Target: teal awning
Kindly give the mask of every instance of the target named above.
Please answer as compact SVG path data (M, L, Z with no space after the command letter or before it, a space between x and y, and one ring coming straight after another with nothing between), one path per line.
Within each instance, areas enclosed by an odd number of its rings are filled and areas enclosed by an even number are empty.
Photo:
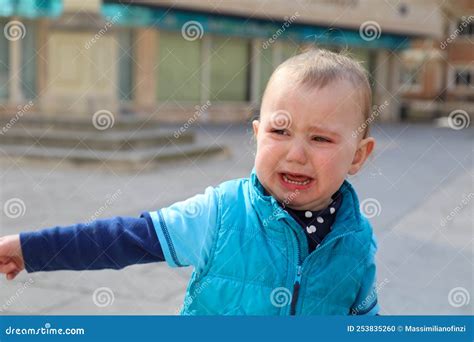
M102 15L120 25L136 27L147 27L152 26L171 31L181 31L184 24L190 21L196 21L202 26L204 34L208 33L229 36L234 36L246 38L256 38L269 39L278 32L278 39L289 39L300 42L314 42L325 45L341 45L351 47L398 49L403 49L409 46L410 38L407 36L382 32L378 38L371 40L363 39L359 33L359 30L343 28L330 28L298 23L298 20L283 29L283 22L274 22L266 20L245 18L184 10L171 8L153 7L108 2L102 4Z
M16 16L26 18L51 17L55 17L59 16L62 12L63 5L62 4L62 0L0 0L0 17L5 17Z

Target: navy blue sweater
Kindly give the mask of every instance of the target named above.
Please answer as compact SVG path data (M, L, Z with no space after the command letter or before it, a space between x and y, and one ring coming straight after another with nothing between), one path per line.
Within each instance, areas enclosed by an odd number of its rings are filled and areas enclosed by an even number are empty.
M56 227L34 232L20 233L20 239L26 270L30 272L62 270L81 270L120 269L130 265L164 261L165 258L150 216L145 212L139 218L127 217L119 217L97 220L87 224L82 223L65 227ZM304 230L308 239L308 247L310 252L317 248L322 240L329 232L335 217L335 213L339 207L342 197L336 193L330 206L324 210L311 212L286 209L300 224Z
M137 264L164 261L164 256L151 220L148 213L144 213L140 218L124 217L118 217L94 221L89 224L78 224L66 227L56 227L35 232L20 233L20 239L25 265L25 269L29 272L63 270L93 270L109 268L114 269L120 269L133 264Z

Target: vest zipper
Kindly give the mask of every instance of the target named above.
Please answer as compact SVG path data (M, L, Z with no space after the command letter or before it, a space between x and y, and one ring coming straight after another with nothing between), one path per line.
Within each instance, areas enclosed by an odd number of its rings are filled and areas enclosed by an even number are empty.
M296 313L296 305L298 298L301 280L302 268L301 264L297 266L297 271L293 287L293 291L292 295L290 311L290 315L295 315Z
M298 233L294 232L296 238L297 246L297 263L296 274L293 285L293 290L291 299L290 310L290 315L295 315L296 313L296 306L299 294L300 287L301 281L302 270L301 249L300 243L299 243L297 234Z
M293 290L290 307L290 315L296 315L296 306L299 294L302 272L302 266L300 245L297 239L297 257L298 263L296 271L296 275L293 286ZM317 250L318 252L322 249L326 247L332 242L347 235L353 234L355 232L346 232L346 233L338 235L329 240L324 244ZM312 252L316 254L316 251Z

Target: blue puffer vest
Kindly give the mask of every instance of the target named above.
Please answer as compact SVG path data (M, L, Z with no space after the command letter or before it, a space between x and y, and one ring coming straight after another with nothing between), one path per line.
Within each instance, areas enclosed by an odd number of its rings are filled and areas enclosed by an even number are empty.
M218 226L211 239L209 257L205 265L193 272L187 291L181 315L348 315L354 306L362 288L370 288L373 277L367 277L367 272L374 269L373 261L376 247L369 222L361 215L357 195L348 181L344 181L340 189L343 199L332 229L317 249L308 255L307 239L302 228L280 205L273 197L265 195L254 169L250 177L229 181L219 185L217 218Z

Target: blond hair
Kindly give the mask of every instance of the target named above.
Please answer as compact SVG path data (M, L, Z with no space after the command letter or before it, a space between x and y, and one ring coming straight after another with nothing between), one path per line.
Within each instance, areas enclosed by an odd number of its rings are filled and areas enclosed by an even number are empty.
M369 119L371 110L372 98L372 92L367 72L360 62L355 60L344 53L337 53L322 49L313 49L290 58L278 66L271 76L262 98L265 98L270 83L282 72L289 76L291 80L299 84L307 86L311 88L322 88L331 83L338 81L349 81L354 87L355 91L358 91L361 97L361 110L366 126L363 138L369 136Z

